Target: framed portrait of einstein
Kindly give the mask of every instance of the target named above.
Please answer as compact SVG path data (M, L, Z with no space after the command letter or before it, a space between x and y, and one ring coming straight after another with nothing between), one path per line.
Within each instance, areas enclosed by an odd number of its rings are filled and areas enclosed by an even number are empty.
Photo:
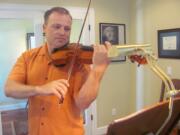
M99 23L100 40L100 44L104 44L106 42L104 41L108 41L113 45L122 45L126 43L126 39L125 24L108 23L107 23ZM124 56L118 56L120 57L111 59L112 62L126 61L126 57Z

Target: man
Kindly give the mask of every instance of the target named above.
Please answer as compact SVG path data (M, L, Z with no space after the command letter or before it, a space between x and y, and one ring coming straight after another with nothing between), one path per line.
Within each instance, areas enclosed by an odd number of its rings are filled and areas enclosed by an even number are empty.
M54 66L52 60L50 57L54 50L58 48L60 49L68 44L71 30L72 18L68 11L66 9L59 7L54 7L46 12L44 16L44 23L43 27L46 38L47 43L41 47L25 52L21 56L17 61L10 74L7 80L5 87L5 92L7 96L15 98L28 98L29 102L28 115L28 123L29 135L84 135L83 122L81 112L88 107L97 96L100 83L101 79L109 64L107 56L108 49L111 47L110 43L106 43L105 46L101 45L94 45L93 61L92 68L84 64L80 66L76 65L76 70L72 75L69 81L67 79L69 66L70 64L68 63L64 66L58 67ZM63 101L60 105L59 101Z

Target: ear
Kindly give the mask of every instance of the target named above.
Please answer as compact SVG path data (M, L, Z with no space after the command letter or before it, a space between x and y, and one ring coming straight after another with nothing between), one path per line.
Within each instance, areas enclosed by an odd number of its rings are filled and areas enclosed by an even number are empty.
M46 25L44 23L43 25L43 33L45 33L46 29Z

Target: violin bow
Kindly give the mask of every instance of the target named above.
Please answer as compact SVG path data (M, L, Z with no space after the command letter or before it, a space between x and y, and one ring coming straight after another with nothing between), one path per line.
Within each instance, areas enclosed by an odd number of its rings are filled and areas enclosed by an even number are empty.
M75 61L76 61L76 57L78 53L78 50L77 52L79 45L82 35L85 25L89 11L91 3L92 0L89 0L89 1L86 13L83 23L80 33L77 43L75 46L74 51L74 55L71 61L69 70L68 71L68 76L67 80L69 81L71 76Z

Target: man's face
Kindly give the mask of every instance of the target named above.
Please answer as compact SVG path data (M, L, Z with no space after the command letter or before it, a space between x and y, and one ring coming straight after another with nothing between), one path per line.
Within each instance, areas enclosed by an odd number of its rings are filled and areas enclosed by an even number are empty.
M47 43L51 52L53 51L53 49L57 48L62 47L69 42L70 35L71 29L72 20L71 20L70 16L64 14L56 13L58 12L53 12L49 17L47 22L48 23L44 24L43 29L46 36Z

